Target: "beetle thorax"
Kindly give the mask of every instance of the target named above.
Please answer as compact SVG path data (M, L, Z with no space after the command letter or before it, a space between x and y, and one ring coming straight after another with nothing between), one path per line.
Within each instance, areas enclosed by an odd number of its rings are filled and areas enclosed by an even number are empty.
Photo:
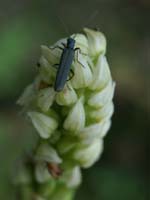
M72 38L68 38L67 41L67 47L73 49L74 49L75 44L75 40Z

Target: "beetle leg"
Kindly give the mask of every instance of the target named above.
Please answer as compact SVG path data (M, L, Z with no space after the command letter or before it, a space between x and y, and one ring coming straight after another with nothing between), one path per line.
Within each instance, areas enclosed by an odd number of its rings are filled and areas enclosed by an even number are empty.
M72 90L70 86L66 83L67 88L70 90Z
M65 43L60 43L62 44L65 49L67 46Z
M73 50L75 51L79 51L80 54L87 56L88 54L83 53L80 48L79 49L78 47Z
M57 48L58 49L62 50L63 51L65 49L59 46L55 46L53 47L49 47L49 49L53 50Z
M79 51L77 50L80 50L80 48L75 48L75 51L77 51L77 62L83 67L85 68L85 66L80 62L78 57L79 55Z
M71 80L74 76L74 71L72 69L70 70L71 76L70 75L69 79L67 79L67 81Z

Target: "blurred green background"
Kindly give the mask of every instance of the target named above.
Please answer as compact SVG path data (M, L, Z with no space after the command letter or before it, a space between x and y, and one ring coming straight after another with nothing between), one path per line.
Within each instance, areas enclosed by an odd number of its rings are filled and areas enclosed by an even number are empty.
M32 129L19 113L20 109L15 104L16 100L23 90L25 86L31 82L36 72L36 64L40 55L40 45L44 44L48 45L52 44L59 39L75 32L79 32L83 26L87 25L92 28L97 27L106 35L107 41L107 57L109 62L113 77L117 85L114 99L115 105L115 111L112 121L112 127L105 139L105 149L100 161L95 164L92 168L83 172L83 183L76 195L76 200L143 200L148 199L148 126L148 113L150 110L148 106L148 85L150 61L147 57L150 52L150 0L83 0L25 0L1 1L0 12L0 155L1 159L0 166L0 199L7 200L13 199L13 188L11 184L15 163L17 159L24 151L28 151L32 145L33 139ZM66 34L65 26L69 30Z

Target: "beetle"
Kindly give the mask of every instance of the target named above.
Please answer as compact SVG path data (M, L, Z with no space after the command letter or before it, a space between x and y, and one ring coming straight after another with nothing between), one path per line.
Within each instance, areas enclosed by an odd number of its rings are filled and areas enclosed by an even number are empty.
M67 80L68 75L70 71L74 74L72 70L71 71L71 66L74 59L75 53L75 51L79 50L80 52L80 48L75 48L74 49L76 40L70 37L67 40L67 44L62 43L63 47L57 46L51 48L49 49L53 49L58 48L62 50L62 53L60 58L60 62L59 64L55 64L54 66L58 66L57 71L56 77L54 85L54 89L57 93L58 92L62 91ZM77 58L77 60L83 67L82 62L81 64Z

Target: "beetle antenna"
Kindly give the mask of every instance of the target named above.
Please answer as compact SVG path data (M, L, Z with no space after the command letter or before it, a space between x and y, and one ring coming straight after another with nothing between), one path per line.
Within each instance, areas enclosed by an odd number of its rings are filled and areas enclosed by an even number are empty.
M96 17L99 13L98 9L97 11L96 9L91 15L88 20L86 24L85 23L84 27L87 27Z
M60 23L60 25L61 23L67 35L69 35L69 29L64 22L60 16L58 15L57 17Z

